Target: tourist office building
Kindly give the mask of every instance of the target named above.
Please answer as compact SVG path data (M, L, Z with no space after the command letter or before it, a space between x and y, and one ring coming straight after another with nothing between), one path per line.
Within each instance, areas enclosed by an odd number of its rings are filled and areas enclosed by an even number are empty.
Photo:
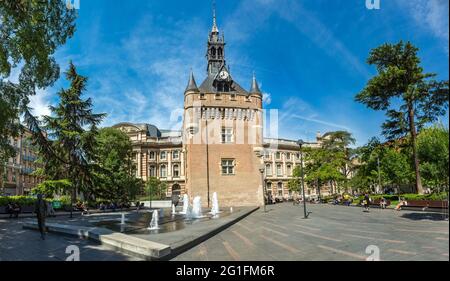
M286 199L292 196L292 192L288 190L288 181L292 179L295 166L300 165L300 157L299 146L295 140L263 138L263 97L254 74L250 89L247 91L234 80L227 66L225 58L225 38L219 32L214 15L213 27L208 36L207 49L207 78L198 86L191 72L184 96L184 106L183 125L180 131L163 130L149 124L120 123L113 126L127 133L133 144L137 176L145 180L155 177L168 184L167 196L188 194L191 198L201 196L203 206L209 202L216 191L223 206L240 206L261 205L264 199L263 194L271 193L274 198ZM316 188L307 188L306 195L318 194ZM317 142L306 145L315 147L320 146L321 137L319 132ZM329 192L326 188L321 188L321 195Z

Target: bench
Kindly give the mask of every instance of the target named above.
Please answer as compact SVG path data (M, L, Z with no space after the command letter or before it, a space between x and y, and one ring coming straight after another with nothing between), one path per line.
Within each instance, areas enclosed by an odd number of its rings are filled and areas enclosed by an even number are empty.
M402 209L409 208L420 208L423 210L431 209L432 210L437 210L444 209L448 208L448 201L440 200L406 200L406 205L402 206Z
M380 205L381 199L376 199L372 201L372 203L371 201L369 205L375 207L375 206L380 207L381 207ZM385 200L386 202L386 207L390 206L391 205L391 201L389 200Z

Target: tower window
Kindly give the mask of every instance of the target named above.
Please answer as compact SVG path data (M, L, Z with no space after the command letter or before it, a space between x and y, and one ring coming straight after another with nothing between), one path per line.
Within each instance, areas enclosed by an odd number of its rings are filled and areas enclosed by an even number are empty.
M232 159L224 159L221 161L222 173L224 175L234 175L234 162L236 162Z
M232 143L233 139L233 129L231 128L222 128L221 135L221 139L222 143Z

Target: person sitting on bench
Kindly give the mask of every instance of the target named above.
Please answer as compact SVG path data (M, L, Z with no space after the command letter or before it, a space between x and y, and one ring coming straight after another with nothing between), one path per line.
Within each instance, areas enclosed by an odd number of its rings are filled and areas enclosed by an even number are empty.
M379 204L380 204L380 208L382 209L386 209L387 205L387 202L385 198L383 197L382 197Z
M395 208L395 210L400 211L402 206L406 206L407 205L407 201L405 201L405 200L401 198L400 201Z

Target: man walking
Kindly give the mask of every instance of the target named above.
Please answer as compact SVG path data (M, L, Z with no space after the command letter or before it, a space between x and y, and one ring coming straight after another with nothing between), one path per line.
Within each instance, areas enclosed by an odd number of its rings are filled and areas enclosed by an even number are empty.
M44 199L43 198L42 194L38 194L37 196L37 200L35 204L35 212L37 216L39 231L40 231L42 240L45 240L45 219L47 211L47 205Z

